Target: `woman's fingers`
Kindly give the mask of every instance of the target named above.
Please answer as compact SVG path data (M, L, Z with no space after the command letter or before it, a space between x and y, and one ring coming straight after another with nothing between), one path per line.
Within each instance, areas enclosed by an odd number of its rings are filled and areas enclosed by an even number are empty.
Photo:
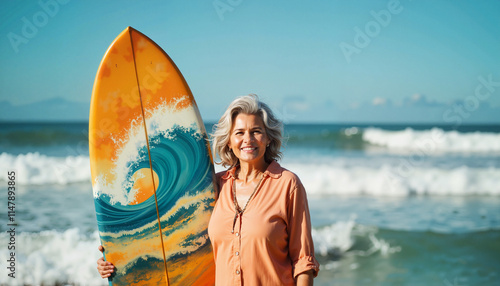
M113 264L107 261L105 261L102 257L97 260L97 269L102 278L106 278L110 277L113 273L115 268L114 268Z

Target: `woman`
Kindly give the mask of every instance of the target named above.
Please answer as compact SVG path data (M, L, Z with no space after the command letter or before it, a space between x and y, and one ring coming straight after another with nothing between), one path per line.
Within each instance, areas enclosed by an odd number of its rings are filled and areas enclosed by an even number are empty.
M282 123L275 117L270 108L255 95L242 96L233 101L217 124L212 138L214 153L220 156L222 166L231 167L226 171L217 174L218 196L209 224L208 231L213 248L216 267L216 285L311 285L319 270L319 265L314 256L314 248L311 236L311 225L305 189L297 176L279 165L276 160L281 157ZM112 273L113 266L100 258L98 262L98 268L103 279Z

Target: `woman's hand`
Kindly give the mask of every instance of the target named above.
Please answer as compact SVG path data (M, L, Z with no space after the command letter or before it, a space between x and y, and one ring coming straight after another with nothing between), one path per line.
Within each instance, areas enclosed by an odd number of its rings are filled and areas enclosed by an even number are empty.
M104 261L104 258L102 257L97 260L97 269L102 278L107 278L111 276L114 272L115 267L113 265L111 262ZM100 252L103 252L104 250L103 246L101 244L98 248Z

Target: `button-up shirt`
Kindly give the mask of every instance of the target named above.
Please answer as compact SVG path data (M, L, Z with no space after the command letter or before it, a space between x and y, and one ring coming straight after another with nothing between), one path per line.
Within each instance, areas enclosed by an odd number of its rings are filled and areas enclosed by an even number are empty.
M213 248L216 265L216 285L295 285L296 276L312 269L316 276L319 269L319 265L314 256L314 248L311 233L310 217L305 189L297 176L293 173L281 167L277 162L273 161L266 170L260 186L250 200L244 212L237 215L233 231L233 222L236 212L234 204L232 189L236 168L231 169L217 174L217 178L219 193L210 221L208 231Z

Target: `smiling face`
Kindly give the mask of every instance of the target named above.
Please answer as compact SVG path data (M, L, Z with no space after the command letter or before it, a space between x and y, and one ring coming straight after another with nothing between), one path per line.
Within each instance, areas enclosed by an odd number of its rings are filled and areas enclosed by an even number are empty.
M242 162L254 165L258 165L265 164L265 160L264 156L266 151L266 147L270 142L266 132L265 126L262 119L257 115L240 113L235 118L231 132L228 146L231 148L236 157L240 160L240 165Z

